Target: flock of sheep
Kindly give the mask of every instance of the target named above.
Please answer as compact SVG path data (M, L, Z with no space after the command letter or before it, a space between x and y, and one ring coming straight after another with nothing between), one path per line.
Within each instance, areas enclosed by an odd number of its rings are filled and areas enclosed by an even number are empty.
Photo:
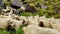
M10 13L5 13L3 12L4 13L4 15L0 15L0 29L7 29L9 27L12 29L12 28L16 30L18 30L18 29L22 24L26 24L26 27L23 27L24 34L60 34L60 19L56 19L54 17L51 17L51 18L46 18L45 16L41 16L40 18L39 15L36 15L36 16L29 16L29 17L26 17L26 16L18 16L18 15L12 14L13 11L11 10ZM7 11L7 10L4 10L4 11ZM3 11L3 10L2 10Z

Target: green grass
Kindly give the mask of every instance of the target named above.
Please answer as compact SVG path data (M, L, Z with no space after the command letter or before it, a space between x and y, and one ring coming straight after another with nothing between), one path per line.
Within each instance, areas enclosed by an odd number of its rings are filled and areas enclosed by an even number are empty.
M24 33L22 28L26 26L27 25L22 24L18 30L17 29L16 34L24 34Z
M19 29L15 32L9 32L5 30L0 29L0 34L24 34L23 29L22 28L26 25L21 25Z
M1 30L0 28L0 34L8 34L10 33L5 30Z

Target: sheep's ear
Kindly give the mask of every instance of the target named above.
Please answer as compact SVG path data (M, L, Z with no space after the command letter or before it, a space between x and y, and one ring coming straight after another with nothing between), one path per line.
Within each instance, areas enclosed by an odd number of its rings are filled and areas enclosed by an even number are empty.
M44 24L42 20L39 24L40 27L44 27Z

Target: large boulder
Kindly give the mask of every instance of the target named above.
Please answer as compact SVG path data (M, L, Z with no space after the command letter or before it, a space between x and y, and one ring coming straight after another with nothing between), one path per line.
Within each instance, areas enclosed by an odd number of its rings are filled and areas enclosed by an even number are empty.
M31 3L27 3L25 9L25 11L35 13L33 12L37 12L36 8L32 5L33 6L29 5Z
M23 3L18 0L13 0L11 3L11 7L18 9L19 8L24 5L23 4Z

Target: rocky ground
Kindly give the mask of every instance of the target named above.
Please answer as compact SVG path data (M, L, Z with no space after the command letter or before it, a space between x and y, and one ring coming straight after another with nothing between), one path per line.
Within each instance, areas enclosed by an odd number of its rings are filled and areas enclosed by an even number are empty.
M41 0L42 1L38 0L0 0L0 33L3 34L60 34L60 3L59 5L60 1L58 0L43 0L45 1Z

